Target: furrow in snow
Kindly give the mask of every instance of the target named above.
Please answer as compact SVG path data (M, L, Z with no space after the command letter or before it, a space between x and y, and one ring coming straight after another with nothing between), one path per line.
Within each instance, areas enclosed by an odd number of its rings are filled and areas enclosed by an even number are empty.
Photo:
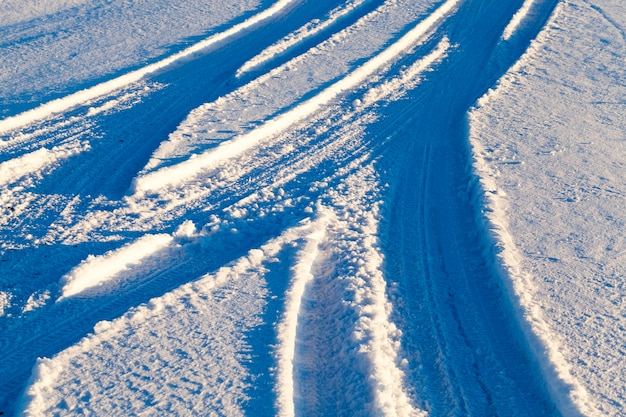
M309 235L313 223L306 221L285 230L279 235L214 273L207 274L129 311L117 320L98 322L93 333L50 359L40 359L35 367L29 384L21 400L22 415L34 416L52 413L71 415L80 411L98 414L105 413L117 404L129 414L144 413L204 413L208 410L220 410L230 415L242 415L251 376L247 366L250 348L246 341L246 333L262 323L260 318L267 301L266 263L273 262L283 248ZM90 394L76 396L77 391ZM122 398L123 404L115 403Z
M501 93L511 89L512 81L523 67L528 66L543 44L549 44L551 35L547 30L538 36L537 41L509 70L498 82L496 86L481 97L469 113L470 132L469 136L473 160L473 171L478 181L475 198L477 205L483 207L484 217L477 220L496 249L495 253L489 254L495 274L501 276L510 297L518 307L515 312L533 352L540 363L542 372L553 400L563 415L582 416L599 415L594 403L584 385L573 373L572 366L565 358L559 337L552 330L542 311L545 307L540 304L537 285L533 283L533 277L521 267L525 256L519 250L515 235L511 230L507 213L509 209L509 198L499 185L500 174L494 166L494 161L491 154L493 150L487 151L481 142L484 136L482 118L483 108L489 108L492 101L497 102ZM523 15L513 19L509 37L537 2L527 0L520 11ZM563 4L559 4L551 19L555 21L563 11ZM534 149L535 154L542 153ZM530 180L539 181L535 178Z
M343 5L332 10L328 15L325 20L321 21L320 20L312 21L291 33L284 38L267 48L258 55L249 60L240 67L236 72L236 76L239 77L246 73L286 52L291 48L309 38L325 30L333 25L368 1L369 0L353 0Z
M49 117L85 103L96 98L104 96L129 85L139 81L149 75L161 70L194 54L213 46L219 42L241 34L246 30L261 22L270 18L289 6L295 0L279 0L267 9L224 31L213 35L189 47L184 50L162 60L95 86L49 102L41 105L34 109L0 120L0 135Z
M250 186L247 179L243 185L238 183L253 174L260 189L233 205L246 212L258 197L264 195L275 195L277 189L322 163L338 158L349 158L358 156L362 131L360 126L374 123L377 119L371 106L386 100L396 100L417 86L423 73L446 56L450 45L445 37L433 51L403 70L398 75L390 77L383 82L374 84L358 95L354 106L345 108L340 104L333 105L315 115L315 119L308 122L306 127L287 132L275 140L272 146L262 147L236 157L237 162L221 169L209 178L200 177L196 181L184 183L184 195L178 186L168 191L161 189L156 200L139 195L131 195L124 200L125 206L110 212L89 212L74 226L67 230L59 221L58 227L52 228L48 239L62 239L67 244L79 242L96 227L109 229L115 231L120 229L142 227L157 220L164 221L184 207L195 207L201 200L204 210L211 210L225 202L229 193L244 192ZM181 126L177 134L195 134L188 126ZM330 122L341 119L341 129L334 128ZM317 134L313 137L306 132L313 128ZM263 183L269 184L268 190L263 190ZM254 173L260 167L266 167L260 172ZM256 212L265 216L266 212ZM53 237L59 234L66 237ZM205 125L199 124L200 130Z
M594 415L588 394L584 388L571 374L571 368L561 353L561 346L547 324L535 299L536 288L528 275L523 272L519 262L521 258L509 229L505 213L506 198L498 191L489 166L482 156L487 154L480 143L475 138L472 142L472 149L474 160L474 169L480 181L476 191L481 206L485 208L484 212L485 218L478 219L478 223L483 225L488 236L493 240L493 244L498 250L494 257L494 272L502 277L503 282L508 283L509 297L516 301L518 318L534 353L541 363L544 376L549 383L551 393L563 414L568 416L585 415ZM470 137L479 137L474 133Z
M280 134L290 127L300 122L340 95L357 86L369 76L423 40L458 4L460 0L448 0L421 22L386 49L346 76L310 99L290 110L283 113L250 132L223 143L214 149L180 163L174 166L163 168L140 177L136 178L133 184L133 190L135 194L142 195L179 184L205 171L215 167L224 161L240 154L273 136Z
M193 110L184 121L153 154L151 159L139 175L140 177L161 167L187 159L191 155L201 154L223 142L242 135L299 103L307 96L312 96L326 85L330 85L347 74L362 63L364 57L371 57L378 53L394 40L393 34L411 27L425 12L426 6L404 0L398 2L386 2L360 18L353 24L336 33L304 53L275 68L228 94ZM379 26L386 28L386 32L380 31Z
M92 138L94 134L91 129L97 126L96 116L118 112L131 107L141 101L145 96L163 88L164 84L141 82L119 91L117 95L111 94L104 98L89 101L83 104L89 107L70 113L60 114L43 123L35 124L17 131L10 135L4 140L0 140L0 150L3 155L20 154L35 148L66 145L68 141L79 139L85 141Z

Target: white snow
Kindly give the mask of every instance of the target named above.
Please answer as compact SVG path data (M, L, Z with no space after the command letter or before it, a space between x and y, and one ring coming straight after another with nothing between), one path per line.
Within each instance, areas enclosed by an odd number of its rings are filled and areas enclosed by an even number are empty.
M504 30L502 35L502 39L506 41L511 39L515 32L522 23L536 1L537 0L525 0L521 7L515 14L509 23Z
M3 41L0 47L0 117L12 115L65 95L157 61L164 57L193 44L195 40L214 34L222 27L250 16L263 7L258 0L241 0L235 3L185 0L174 3L164 0L139 0L129 4L122 1L69 1L21 1L7 0L0 3L0 31Z
M321 216L311 226L311 231L306 237L306 242L293 268L293 277L290 289L286 293L285 308L281 322L277 330L277 337L279 345L277 364L277 374L278 388L277 407L281 416L295 416L296 412L294 400L294 363L296 359L296 343L298 320L305 291L310 281L314 278L312 268L318 253L318 248L324 238L327 222L325 210L321 208L318 212Z
M11 293L6 292L2 291L1 293L0 291L0 317L5 316L5 312L11 305L11 301L10 303L11 297Z
M626 259L626 112L626 8L619 0L510 0L499 2L447 0L227 1L5 0L0 3L0 349L0 413L7 415L284 415L418 416L469 415L626 415L623 285Z
M53 413L72 416L77 413L100 414L105 410L127 414L202 414L212 409L228 415L242 415L241 405L245 401L248 375L244 365L246 358L246 343L242 336L247 330L257 325L264 302L263 258L253 252L229 268L225 267L216 274L207 275L170 293L163 295L111 322L101 322L96 325L94 333L52 360L39 360L23 404L22 415L37 416Z
M27 312L32 311L46 304L47 300L51 298L50 290L44 290L43 292L37 293L33 293L28 299L25 306L22 310L23 313Z
M294 46L330 27L343 17L347 15L363 4L368 0L355 0L347 3L332 10L324 20L316 19L299 28L274 44L264 50L258 55L254 57L242 65L236 72L236 76L240 77L245 73L284 53Z
M167 167L138 178L133 185L133 191L140 195L151 192L156 189L173 185L183 182L188 178L196 175L200 172L213 168L223 161L231 158L255 146L259 146L260 142L281 133L290 127L310 116L339 95L355 87L369 76L410 48L423 41L425 36L457 5L458 0L448 0L430 15L393 44L354 71L305 102L269 121L249 133L220 144L215 150L211 150L199 155L194 155L188 160L172 167Z
M156 235L147 235L143 236L136 241L126 245L116 250L110 251L102 255L96 256L91 255L83 261L75 268L62 278L62 295L59 300L74 296L83 292L88 289L98 286L114 278L120 273L126 270L134 264L140 263L144 258L152 256L168 247L173 240L172 236L165 234L160 234Z
M62 98L51 101L31 110L0 120L0 134L5 134L10 131L31 123L48 117L99 97L104 96L138 81L145 77L179 61L212 46L221 41L238 34L279 12L293 0L279 0L275 4L241 23L232 26L226 30L215 34L185 49L166 58L90 88L82 90Z
M500 82L498 87L480 100L478 108L471 113L472 145L477 159L476 167L487 195L488 217L503 251L499 255L525 315L540 343L535 349L548 360L547 373L553 367L561 395L570 396L583 415L621 415L626 398L623 384L606 384L607 379L620 382L624 377L623 333L625 316L619 310L625 294L620 279L625 276L624 244L626 153L624 138L626 123L623 110L625 47L623 7L615 2L600 6L585 1L570 1L560 5L545 31L522 59ZM563 409L565 415L575 414L574 410Z
M0 5L0 15L2 15L2 25L7 26L26 21L43 16L52 14L78 6L86 2L85 0L59 0L52 2L41 0L5 0Z
M28 175L41 175L41 171L54 165L81 152L87 151L90 147L86 144L78 143L73 143L63 146L56 146L51 149L41 148L35 151L7 161L0 163L0 186L4 186L12 183Z

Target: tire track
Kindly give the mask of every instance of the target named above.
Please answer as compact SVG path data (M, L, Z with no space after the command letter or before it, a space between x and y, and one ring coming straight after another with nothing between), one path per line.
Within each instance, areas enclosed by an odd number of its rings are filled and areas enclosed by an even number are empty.
M72 94L63 98L54 100L26 112L0 120L0 135L47 118L56 113L62 113L72 108L108 94L139 81L149 75L162 70L194 54L211 47L224 40L238 36L247 30L279 13L288 7L295 0L279 0L273 5L254 16L221 32L211 36L189 47L184 50L162 60L95 86Z
M386 154L383 172L390 169L389 179L406 177L388 197L390 205L384 249L389 261L389 276L398 276L400 288L398 319L405 334L406 356L424 359L414 364L408 373L418 386L425 385L420 397L433 415L557 415L556 402L547 394L537 359L529 348L511 303L485 257L488 246L475 222L479 208L470 203L467 184L471 184L466 139L465 112L485 89L497 81L505 65L494 70L489 61L498 60L508 53L509 65L515 61L514 52L523 53L522 49L508 50L499 40L508 19L516 10L512 3L506 6L490 1L463 3L443 29L457 46L437 72L421 89L410 116L388 142L399 148ZM413 236L420 237L416 245L395 242L413 242ZM432 335L436 336L433 344L425 342ZM426 308L431 319L422 319ZM473 28L481 28L479 37ZM438 366L427 366L432 360ZM396 159L401 153L403 162ZM392 105L388 113L394 114ZM398 153L398 149L411 151ZM493 13L498 8L499 17Z

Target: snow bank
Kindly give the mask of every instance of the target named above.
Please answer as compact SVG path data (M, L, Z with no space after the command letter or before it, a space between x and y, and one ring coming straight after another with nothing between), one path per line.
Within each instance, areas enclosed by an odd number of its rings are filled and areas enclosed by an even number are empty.
M335 221L330 224L332 236L328 241L331 252L335 258L336 279L345 280L344 293L340 296L350 313L343 320L354 320L351 330L351 342L356 345L352 352L366 374L373 400L367 411L370 415L424 417L425 412L416 407L405 385L404 367L409 363L403 356L401 341L402 332L391 319L392 305L388 297L386 280L383 274L383 257L378 242L379 220L379 179L372 166L367 165L349 177L340 187L330 192L336 212Z
M624 85L624 10L622 2L575 1L561 2L545 29L526 54L502 79L496 88L480 100L470 115L470 135L475 160L474 167L480 180L488 230L496 245L495 262L506 282L511 282L510 295L520 305L519 316L532 348L541 364L553 398L563 415L621 415L625 404L623 385L606 382L623 380L625 354L617 348L624 345L623 330L625 323L621 306L625 294L623 285L625 242L623 236L626 208L624 196L624 133L626 126L623 109Z
M541 301L536 298L537 289L529 275L523 271L521 264L522 256L517 249L514 236L511 232L506 213L506 194L500 190L491 175L490 165L483 159L486 153L478 141L471 141L475 160L474 167L476 174L480 179L479 184L475 189L477 205L484 208L480 211L486 218L478 218L477 223L483 225L487 235L493 241L489 244L495 251L484 255L493 262L493 267L496 273L501 276L508 294L514 305L519 306L517 311L519 321L534 355L539 361L553 398L563 415L574 416L590 415L592 409L589 404L589 397L583 386L572 376L571 367L563 356L559 339L550 328L541 311Z

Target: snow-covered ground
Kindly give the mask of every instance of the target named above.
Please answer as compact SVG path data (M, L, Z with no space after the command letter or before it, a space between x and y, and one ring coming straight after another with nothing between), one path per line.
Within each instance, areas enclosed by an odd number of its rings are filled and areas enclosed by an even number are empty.
M0 3L0 262L0 412L9 415L433 415L626 415L624 279L626 265L626 111L626 7L618 0L368 0L158 1L6 0Z
M477 157L476 165L488 192L487 203L494 211L489 216L498 227L496 234L504 243L502 259L531 317L542 321L545 327L536 324L532 327L550 348L550 355L561 373L566 374L591 415L622 415L626 413L626 320L624 300L626 293L626 173L626 7L622 2L566 1L562 3L538 40L492 92L480 100L478 108L471 113L471 138Z

